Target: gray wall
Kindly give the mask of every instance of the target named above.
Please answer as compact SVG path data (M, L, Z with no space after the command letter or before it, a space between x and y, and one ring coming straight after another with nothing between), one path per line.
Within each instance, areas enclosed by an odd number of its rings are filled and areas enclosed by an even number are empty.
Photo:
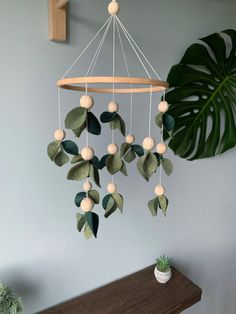
M66 169L57 169L47 158L45 151L57 126L57 107L55 81L60 76L107 17L105 8L107 1L84 0L71 1L70 20L70 40L68 44L51 43L48 39L48 19L47 0L1 1L0 13L0 42L1 98L0 131L1 146L0 185L0 280L9 283L24 298L25 313L32 313L68 299L150 265L159 254L165 253L172 257L175 265L204 289L202 302L185 312L195 314L234 314L236 310L235 288L236 284L234 273L236 269L235 232L235 150L215 158L200 161L188 162L168 154L174 160L175 172L170 178L164 178L170 203L167 220L160 215L156 220L152 218L145 203L152 197L156 178L148 186L136 172L135 165L129 167L130 176L126 180L119 174L116 181L125 197L126 204L123 216L116 212L107 222L102 217L102 209L97 209L101 217L101 222L98 240L86 241L76 230L75 217L76 211L73 201L74 195L81 190L81 184L65 181ZM135 0L121 1L122 8L120 17L165 79L172 64L177 63L187 47L198 38L213 32L235 27L236 2L232 0L151 0L147 1ZM139 142L147 132L147 98L135 97L135 131ZM79 95L62 92L63 115L78 103ZM91 139L96 148L100 156L110 140L110 134L104 127L103 137ZM110 71L111 43L109 39L99 69L106 73ZM96 96L96 114L105 110L108 97ZM128 118L128 106L120 97L122 115ZM84 70L91 55L87 54L78 70ZM130 50L128 54L131 66L136 66ZM103 177L104 186L111 179L104 172ZM153 134L157 130L153 123ZM121 138L117 135L119 143Z

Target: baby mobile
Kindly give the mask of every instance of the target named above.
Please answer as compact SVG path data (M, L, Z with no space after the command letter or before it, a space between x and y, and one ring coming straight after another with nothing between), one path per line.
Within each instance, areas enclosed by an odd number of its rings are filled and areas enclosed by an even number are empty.
M123 208L123 199L115 182L114 175L120 172L127 177L126 164L132 162L137 158L137 169L147 182L159 169L158 183L154 189L155 197L147 203L152 215L156 216L159 208L166 215L169 201L165 195L165 188L162 182L162 169L169 176L173 169L171 161L164 157L168 147L164 139L171 135L175 122L172 116L167 113L169 105L165 100L165 91L168 87L168 83L161 80L159 76L117 15L120 9L119 4L114 0L108 5L108 11L110 15L108 19L68 69L57 83L58 89L58 99L59 127L54 134L55 141L49 144L47 151L49 157L59 168L69 162L73 165L67 175L67 180L84 181L83 190L75 196L75 205L82 210L77 215L77 227L79 232L84 231L85 238L97 237L99 222L99 216L94 211L94 206L100 203L100 194L93 186L100 188L100 173L105 167L111 176L111 180L107 185L107 194L101 202L106 219L118 209L122 212ZM89 144L89 133L97 136L101 134L101 124L92 111L94 100L90 93L103 93L111 95L108 110L102 113L100 117L101 123L109 125L111 130L111 141L108 146L107 153L100 160L94 150ZM149 123L148 134L144 139L141 145L135 144L135 137L132 132L133 98L134 93L149 93ZM80 106L75 108L68 113L65 119L65 128L72 131L75 137L79 139L82 133L85 133L86 144L80 151L76 143L66 138L66 133L61 127L61 111L60 92L61 88L69 90L84 92L80 99ZM110 27L112 31L112 76L92 76ZM66 78L67 75L100 34L103 34L84 77ZM146 74L148 78L131 77L125 50L122 36L128 42ZM115 94L130 94L130 111L129 134L126 134L126 125L119 113L119 106ZM163 92L162 100L158 106L158 113L156 117L156 123L160 130L160 136L157 144L151 133L153 92ZM117 40L120 47L126 70L128 76L115 76L115 68ZM120 147L115 143L115 131L119 131L126 140ZM97 84L107 84L109 87L101 87ZM154 75L155 79L151 77L150 70Z

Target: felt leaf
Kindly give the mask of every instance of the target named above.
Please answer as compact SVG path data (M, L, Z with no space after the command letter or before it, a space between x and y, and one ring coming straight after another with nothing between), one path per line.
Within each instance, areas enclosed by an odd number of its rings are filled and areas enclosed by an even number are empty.
M115 202L115 201L111 195L112 194L109 194L105 196L103 200L103 207L105 210L105 212L104 217L107 218L116 211L117 207L116 203Z
M165 129L169 132L173 130L175 125L175 119L170 115L166 113L164 113L163 116L163 124Z
M159 203L160 210L161 208L163 213L166 217L166 214L168 206L168 199L163 195L158 197Z
M98 171L100 168L100 162L97 156L94 156L91 161L91 162L97 169Z
M122 166L120 170L121 171L123 175L128 176L128 175L125 163L124 162L123 160L122 162Z
M79 232L81 232L85 224L86 220L86 219L85 215L83 215L79 213L77 215L77 228Z
M54 158L54 163L58 166L60 167L67 163L69 160L69 158L66 153L62 150L58 152Z
M108 209L106 209L104 216L106 218L107 218L115 212L117 208L116 204L114 204L112 208Z
M93 237L93 233L87 222L86 222L84 226L84 235L87 240Z
M76 137L79 138L80 138L80 136L85 129L86 127L86 120L82 125L82 126L76 129L72 130Z
M94 165L90 164L89 175L93 181L94 181L97 186L101 187L100 184L100 182L99 173L97 169Z
M137 164L137 168L140 173L146 181L149 181L149 177L145 174L144 169L144 162L146 158L146 156L141 156L143 157L140 157Z
M113 119L110 123L110 127L112 130L119 129L120 129L120 122L118 118L116 117L115 116L114 121Z
M157 126L160 128L162 128L163 124L163 113L159 113L156 117L155 121Z
M109 155L110 154L105 154L107 155L104 155L101 159L99 163L99 166L100 170L104 168L106 164L106 161Z
M75 200L74 201L76 206L79 207L80 207L81 203L84 198L86 198L86 192L80 192L75 196Z
M122 119L120 115L117 114L117 119L119 120L120 124L119 129L122 135L125 136L126 134L126 128L124 120Z
M124 160L129 163L133 161L136 157L135 153L133 152L131 148L130 148L123 157Z
M126 154L129 149L130 149L131 145L127 143L123 143L121 146L120 151L121 157L122 157Z
M81 107L77 107L73 109L67 114L67 115L65 119L65 127L68 129L75 130L81 128L85 122L87 117L87 111L85 108Z
M55 156L56 156L60 149L61 145L61 141L55 141L51 143L50 143L47 148L47 153L49 158L53 161Z
M83 158L82 157L79 153L78 156L73 156L71 160L71 164L75 164L83 160Z
M62 144L63 148L65 152L72 155L76 155L76 157L79 153L78 146L74 142L70 140L65 140L67 141L63 141Z
M122 161L120 157L119 153L117 153L113 155L109 155L106 161L107 170L108 170L111 175L113 175L120 171L122 167Z
M142 146L138 145L133 145L131 146L133 153L134 151L137 155L138 156L140 157L144 155L144 150Z
M69 180L82 180L88 177L89 175L89 169L90 171L89 162L87 161L83 161L78 164L77 164L70 169L68 173L67 178Z
M163 168L165 172L168 176L173 172L173 165L171 161L172 160L170 160L166 158L162 158L161 161Z
M161 155L156 152L154 154L157 159L158 163L159 161L158 165L159 167L161 159L163 158L162 155Z
M97 214L93 212L89 212L85 213L86 220L95 238L97 237L97 233L99 224L99 218Z
M98 120L95 115L91 112L88 112L87 116L88 126L88 132L95 135L100 135L101 133L101 126Z
M123 201L124 203L122 195L117 193L112 193L112 195L111 193L112 197L114 200L117 206L121 211L122 213L123 207Z
M114 203L112 201L114 201L111 196L111 194L107 194L103 199L102 201L102 205L104 209L106 209L108 204L109 200L112 199L111 202L112 202L112 207Z
M88 196L92 199L95 204L99 204L100 199L99 192L95 190L91 190L88 192Z
M155 198L149 201L148 206L151 212L152 216L157 216L158 206L159 204L158 197Z
M100 117L100 119L102 123L106 123L110 122L114 120L117 114L116 112L110 113L112 112L103 112Z
M143 166L143 170L146 176L150 178L156 171L158 166L158 164L157 160L155 156L152 152L149 151L146 155L144 161Z

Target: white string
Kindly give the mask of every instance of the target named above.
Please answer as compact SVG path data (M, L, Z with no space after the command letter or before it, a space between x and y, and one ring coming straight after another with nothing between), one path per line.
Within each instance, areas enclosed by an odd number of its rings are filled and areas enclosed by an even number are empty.
M152 111L152 94L153 96L152 86L150 86L150 97L149 112L149 134L148 132L150 138L151 135L151 125Z
M58 124L60 130L61 128L61 98L60 93L60 89L58 86Z
M115 51L116 45L115 47L116 39L116 20L114 16L113 17L113 102L115 99L115 86L114 82L115 72L115 60L116 54L115 56Z
M81 53L70 66L65 72L61 78L62 79L66 78L65 77L70 71L82 56L87 50L94 41L104 28L109 22L112 18L112 17L111 15L108 19L103 25L100 29L95 35L90 42L89 42Z

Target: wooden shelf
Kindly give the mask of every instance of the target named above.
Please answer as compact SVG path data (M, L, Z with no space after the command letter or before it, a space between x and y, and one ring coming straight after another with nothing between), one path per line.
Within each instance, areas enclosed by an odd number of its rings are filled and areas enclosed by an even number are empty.
M159 284L156 280L153 273L154 266L149 267L129 276L109 284L96 290L42 312L40 313L49 314L125 314L129 313L142 314L178 314L190 307L201 300L202 290L181 273L173 267L173 277L167 284L163 285Z

